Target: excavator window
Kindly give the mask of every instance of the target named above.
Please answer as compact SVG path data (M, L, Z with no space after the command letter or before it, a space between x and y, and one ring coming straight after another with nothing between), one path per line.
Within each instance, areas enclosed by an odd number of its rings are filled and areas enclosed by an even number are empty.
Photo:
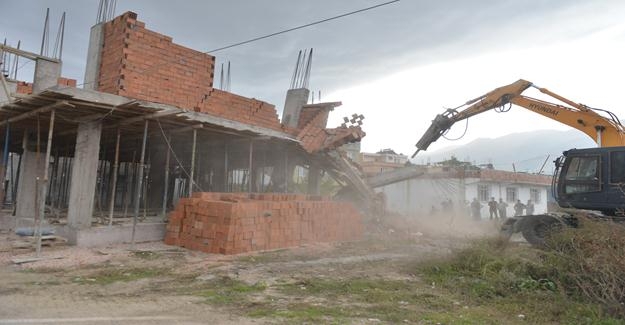
M569 194L601 191L599 169L600 156L580 156L578 157L571 157L571 159L565 174L565 193Z
M610 183L615 184L625 184L625 151L614 151L610 153Z

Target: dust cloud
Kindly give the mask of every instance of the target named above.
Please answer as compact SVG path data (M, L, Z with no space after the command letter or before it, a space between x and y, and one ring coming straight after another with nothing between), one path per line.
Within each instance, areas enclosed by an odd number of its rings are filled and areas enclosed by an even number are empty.
M490 237L498 235L502 221L485 219L475 220L464 214L451 212L449 213L441 213L434 215L411 215L407 216L397 215L388 215L383 218L390 232L396 232L405 233L412 236L423 236L435 238L451 238L474 239L485 237Z

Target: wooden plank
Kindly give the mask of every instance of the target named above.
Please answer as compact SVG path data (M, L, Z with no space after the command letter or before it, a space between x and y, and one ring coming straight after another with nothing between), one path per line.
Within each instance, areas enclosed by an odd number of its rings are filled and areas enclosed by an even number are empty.
M49 257L36 257L18 258L14 258L10 260L15 264L23 264L40 261L46 260L57 259L62 259L65 257L61 256L53 256Z
M65 101L59 101L52 104L46 105L22 114L15 116L3 121L0 121L0 127L5 125L8 123L10 124L22 120L29 118L38 114L47 112L53 109L58 108L64 106L69 106L73 107L74 106Z
M126 125L151 119L157 119L163 117L174 115L182 113L182 111L173 109L171 110L158 112L126 119L121 122L114 125L106 126L105 129L115 128Z
M44 60L52 62L60 63L61 61L58 59L48 57L31 52L26 51L8 46L6 45L0 44L0 50L4 52L11 53L28 59L35 60L41 59Z

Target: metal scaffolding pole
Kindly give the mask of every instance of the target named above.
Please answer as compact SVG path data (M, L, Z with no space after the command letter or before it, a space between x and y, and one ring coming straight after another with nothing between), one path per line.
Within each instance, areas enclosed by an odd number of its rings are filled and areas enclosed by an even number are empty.
M289 168L288 163L288 150L285 150L285 156L284 175L285 175L284 182L284 192L287 193L288 193L289 174L288 173ZM292 178L292 173L291 176Z
M135 247L135 240L136 226L139 213L140 209L140 196L142 191L143 185L143 177L145 158L145 154L147 141L148 125L149 121L146 119L144 123L144 129L142 146L141 151L140 162L137 179L137 184L135 194L134 203L133 224L131 240L131 244L133 251Z
M249 155L248 174L248 193L252 193L253 181L254 177L253 172L253 140L250 140L249 145Z
M120 137L121 133L118 127L117 134L116 142L115 155L113 169L113 175L111 194L109 205L109 220L108 224L110 228L111 225L112 227L114 210L116 191L116 187L118 174L119 164Z
M163 197L162 210L163 219L166 220L167 218L166 216L167 210L168 195L169 185L170 163L171 149L168 144L168 146L166 156L165 172ZM169 135L167 140L166 138L166 143L169 144L171 143L171 135Z
M189 185L188 196L191 197L193 191L194 177L195 161L196 151L197 133L197 129L193 129L193 140L192 144L191 163L191 168L189 178Z
M7 189L5 180L7 171L7 167L9 155L9 150L10 128L10 123L6 123L6 128L4 144L3 150L2 167L0 170L3 173L0 176L1 183L0 185L0 189L2 189L2 195L1 200L2 198L1 206L4 206ZM13 177L11 174L11 179Z
M228 163L228 146L226 143L224 146L224 192L228 192L229 190Z

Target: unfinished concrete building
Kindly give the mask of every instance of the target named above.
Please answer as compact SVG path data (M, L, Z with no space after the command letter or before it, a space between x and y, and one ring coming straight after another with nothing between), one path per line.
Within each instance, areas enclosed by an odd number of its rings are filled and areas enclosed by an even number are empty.
M75 81L61 78L61 61L6 46L0 48L4 52L37 61L32 85L3 77L0 104L0 126L3 136L2 172L5 208L13 208L3 215L4 227L27 225L40 219L56 228L57 233L69 239L70 243L85 246L134 241L163 240L168 215L173 217L168 229L170 243L212 252L229 253L294 245L313 240L339 240L357 238L362 231L360 213L345 203L338 206L328 198L319 195L319 180L322 173L332 175L339 184L353 186L362 198L371 194L357 171L337 148L344 144L358 141L365 135L360 126L362 118L354 116L339 128L326 129L328 113L338 106L338 102L307 104L306 89L289 91L287 99L288 121L280 122L275 107L269 103L213 88L215 57L173 43L172 38L147 29L132 11L92 27L83 87L77 89ZM324 211L329 206L341 212L328 219L318 218L311 210ZM299 185L293 176L296 169L305 170L305 182ZM240 205L257 202L254 208L248 208L236 219ZM229 202L230 208L216 208L213 202ZM308 195L276 195L300 192ZM332 236L322 236L318 232L329 232ZM239 193L234 196L215 193ZM266 196L251 193L273 193Z

